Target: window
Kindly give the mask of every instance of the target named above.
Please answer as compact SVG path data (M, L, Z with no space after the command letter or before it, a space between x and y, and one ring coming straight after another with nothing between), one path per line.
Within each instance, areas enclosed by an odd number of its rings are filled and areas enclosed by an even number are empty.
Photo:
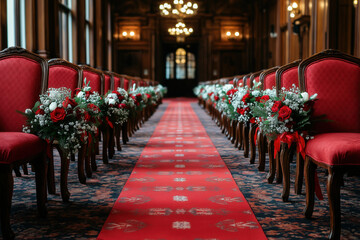
M24 48L26 48L26 16L25 12L26 6L25 7L26 1L24 0L7 0L6 4L7 8L7 46L9 47L16 46L20 46ZM19 16L19 18L16 17Z
M187 68L188 78L191 79L195 79L195 74L196 66L195 55L192 53L188 52L187 55Z
M166 74L166 79L173 79L174 77L174 53L169 53L168 55L167 53L166 60L166 71L165 76Z
M72 0L60 0L59 9L59 18L60 40L60 56L65 59L71 62L73 62L73 58L72 27L72 22L73 18L72 11Z
M187 79L195 79L196 71L196 59L194 54L190 52L186 52L186 50L182 48L178 48L175 53L169 53L166 55L165 70L165 78L168 79L174 79L175 77L180 80Z
M91 37L93 32L93 24L92 5L92 0L85 0L85 24L86 44L86 64L90 65L94 65L93 62L93 38Z

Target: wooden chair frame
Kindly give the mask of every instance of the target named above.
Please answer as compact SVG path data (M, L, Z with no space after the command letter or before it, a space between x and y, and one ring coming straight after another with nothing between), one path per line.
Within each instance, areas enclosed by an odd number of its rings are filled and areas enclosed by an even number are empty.
M344 173L352 171L359 172L360 170L360 165L329 165L316 161L307 155L305 158L305 174L306 196L306 205L304 212L305 217L311 218L314 207L314 190L315 182L314 177L317 166L328 169L327 187L330 215L330 232L329 239L340 239L341 233L341 219L340 196L340 189L343 179ZM299 85L301 91L306 91L305 80L305 72L308 66L314 62L326 59L335 59L351 63L360 67L360 59L343 53L335 50L326 50L311 57L301 62L299 66Z

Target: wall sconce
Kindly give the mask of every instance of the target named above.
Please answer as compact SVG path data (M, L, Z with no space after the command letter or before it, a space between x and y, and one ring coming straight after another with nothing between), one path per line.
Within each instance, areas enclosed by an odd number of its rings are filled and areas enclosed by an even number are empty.
M228 29L224 28L222 31L221 37L223 40L230 41L235 41L243 39L243 34L239 29L235 28Z
M354 9L355 8L357 8L358 2L358 0L353 0Z
M291 18L294 18L301 13L299 9L298 3L294 1L294 2L291 3L290 1L290 3L288 7L287 6L287 10L289 13Z
M123 26L125 27L120 28L118 33L117 36L121 41L127 41L140 40L140 29L139 27L135 27L125 26L127 27Z

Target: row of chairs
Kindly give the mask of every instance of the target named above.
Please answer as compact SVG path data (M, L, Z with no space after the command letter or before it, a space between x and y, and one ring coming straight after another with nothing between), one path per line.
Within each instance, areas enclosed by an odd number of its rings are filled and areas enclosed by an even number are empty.
M14 169L17 176L21 176L19 169L22 165L25 174L27 174L26 163L31 163L32 168L35 172L38 213L42 217L46 217L47 186L49 193L54 194L55 188L54 167L52 153L53 146L50 147L52 154L48 153L48 147L45 141L34 135L21 132L26 119L18 112L32 107L38 99L40 94L44 94L48 88L55 88L66 87L74 93L76 88L81 88L85 78L92 89L102 95L111 90L115 90L119 87L127 90L134 84L138 86L152 86L158 83L149 80L123 75L108 71L103 71L84 65L78 66L62 59L55 59L47 60L33 53L18 47L11 47L0 52L0 137L0 217L2 234L4 239L13 239L14 235L10 225L10 216L13 188L13 177L12 173ZM150 106L137 113L121 126L110 127L105 125L101 127L103 148L102 159L104 163L108 163L108 159L113 157L116 148L121 151L120 134L125 145L133 133L141 127L142 123L148 119L156 110L156 106ZM78 175L81 183L86 183L86 177L91 177L92 172L97 169L95 158L99 151L97 146L97 151L86 157L84 148L79 152L78 161ZM59 150L61 161L61 195L64 202L69 201L70 195L67 185L67 178L69 166L69 159ZM70 157L75 161L75 156ZM51 156L49 160L47 154Z
M298 60L280 67L275 67L249 74L205 82L205 84L232 84L236 87L245 86L252 87L253 81L260 82L263 89L271 89L275 87L278 93L283 88L289 89L294 85L307 92L311 95L317 93L319 97L314 106L313 117L325 116L329 121L318 123L313 126L316 133L315 138L306 142L305 159L298 152L296 159L295 193L301 194L303 178L305 174L306 198L306 205L304 211L305 217L311 218L314 207L314 197L315 187L317 183L316 168L321 167L328 171L327 189L330 213L330 232L329 239L340 239L341 229L340 188L343 182L344 173L359 175L360 163L360 59L334 50L326 50L302 61ZM259 164L258 171L265 171L266 152L268 152L269 165L268 182L272 183L275 179L277 183L283 182L283 191L282 195L283 201L288 201L290 185L290 161L293 155L295 146L288 147L286 143L281 145L281 151L274 160L274 143L267 140L265 135L258 133L257 138ZM207 110L236 148L244 150L244 156L249 157L251 165L255 162L256 152L256 145L253 139L257 128L256 123L243 123L230 119L219 111L211 103L200 100L200 104Z

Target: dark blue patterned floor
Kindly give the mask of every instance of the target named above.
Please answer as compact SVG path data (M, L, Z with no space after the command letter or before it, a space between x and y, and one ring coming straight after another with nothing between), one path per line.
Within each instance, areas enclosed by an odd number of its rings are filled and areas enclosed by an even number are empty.
M325 172L319 169L319 177L322 190L324 196L324 200L315 202L315 208L312 220L305 219L302 213L305 203L304 185L302 195L294 195L295 160L291 165L291 185L289 202L283 202L281 197L282 189L282 184L268 184L266 178L267 172L259 172L256 158L255 164L249 164L249 158L243 158L243 151L236 150L231 143L199 105L194 103L192 106L197 114L219 152L222 158L226 163L245 198L247 199L264 231L269 239L327 239L329 232L329 217L328 204L326 192L326 179ZM360 198L359 177L345 177L345 185L341 190L342 226L342 239L360 239ZM268 164L264 170L268 172Z
M69 177L69 189L71 193L70 203L66 204L62 203L60 195L48 195L48 219L40 219L36 217L36 208L34 175L15 177L11 221L12 227L16 234L16 239L95 239L98 234L122 188L127 180L137 160L165 110L167 105L165 102L143 127L131 138L129 143L123 147L122 153L117 151L113 160L107 165L102 164L101 157L98 158L98 171L88 180L86 185L80 184L77 179L75 162L71 162ZM313 220L308 220L303 217L302 212L305 202L305 195L296 196L291 188L290 202L286 203L282 202L281 198L282 184L268 184L265 179L266 173L257 171L257 165L249 165L249 159L243 157L243 152L235 149L210 118L196 103L192 105L216 147L232 173L240 189L248 201L269 239L326 239L329 229L329 219L327 199L325 194L325 200L316 202ZM360 239L360 190L357 186L360 178L353 177L345 179L345 185L341 190L342 218L342 233L343 239ZM322 171L319 175L323 191L326 194L325 182L326 176ZM59 163L57 158L56 174L58 183ZM291 169L294 171L294 164Z

